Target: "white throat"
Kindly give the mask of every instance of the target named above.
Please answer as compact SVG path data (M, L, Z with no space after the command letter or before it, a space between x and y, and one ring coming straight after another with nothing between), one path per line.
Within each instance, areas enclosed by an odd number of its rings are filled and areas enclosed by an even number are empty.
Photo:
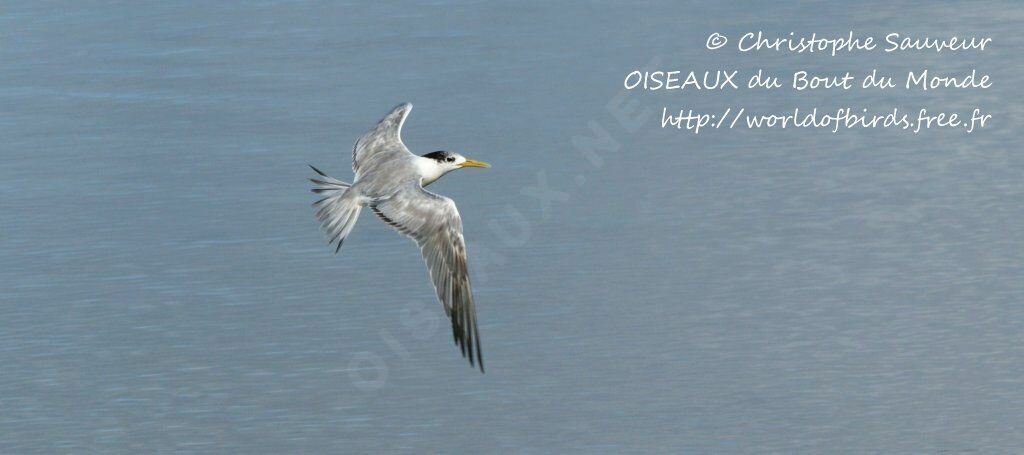
M452 169L442 166L438 161L428 158L420 157L416 157L415 164L418 172L421 178L421 185L424 187L432 183L451 170Z

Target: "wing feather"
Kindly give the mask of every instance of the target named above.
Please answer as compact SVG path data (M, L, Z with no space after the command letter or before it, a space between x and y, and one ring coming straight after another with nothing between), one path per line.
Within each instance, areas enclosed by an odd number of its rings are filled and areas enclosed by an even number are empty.
M484 370L474 303L468 274L466 249L462 229L462 223L456 205L451 199L427 191L414 182L404 186L394 195L370 206L375 214L398 231L413 238L420 247L439 300L443 306L452 324L454 340L470 363Z
M411 103L403 103L394 108L371 130L362 136L356 143L353 149L353 169L357 176L377 163L383 162L406 155L412 155L401 140L401 129L412 108Z

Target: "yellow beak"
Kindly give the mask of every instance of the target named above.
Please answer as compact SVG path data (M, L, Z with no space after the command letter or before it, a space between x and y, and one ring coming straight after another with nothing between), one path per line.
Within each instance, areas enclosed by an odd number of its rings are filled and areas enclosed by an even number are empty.
M488 163L471 159L466 159L466 161L461 164L461 167L472 167L487 168L492 167Z

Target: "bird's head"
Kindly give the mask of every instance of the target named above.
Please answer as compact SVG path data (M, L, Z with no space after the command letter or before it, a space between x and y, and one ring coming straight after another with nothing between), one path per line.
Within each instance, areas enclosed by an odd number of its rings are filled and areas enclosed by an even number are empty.
M423 155L420 157L425 159L422 171L424 179L424 184L429 184L447 173L457 169L468 167L472 167L487 168L491 166L487 163L467 158L457 153L445 151L436 151Z

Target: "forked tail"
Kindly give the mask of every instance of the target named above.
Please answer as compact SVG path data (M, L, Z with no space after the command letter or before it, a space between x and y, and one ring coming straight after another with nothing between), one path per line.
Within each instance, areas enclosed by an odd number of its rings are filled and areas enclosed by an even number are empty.
M309 166L321 177L309 179L316 185L311 191L324 196L313 204L318 210L315 214L321 223L321 227L327 236L329 244L337 243L335 254L339 251L345 239L353 229L361 210L361 206L358 195L351 191L351 184L332 178L311 165Z

